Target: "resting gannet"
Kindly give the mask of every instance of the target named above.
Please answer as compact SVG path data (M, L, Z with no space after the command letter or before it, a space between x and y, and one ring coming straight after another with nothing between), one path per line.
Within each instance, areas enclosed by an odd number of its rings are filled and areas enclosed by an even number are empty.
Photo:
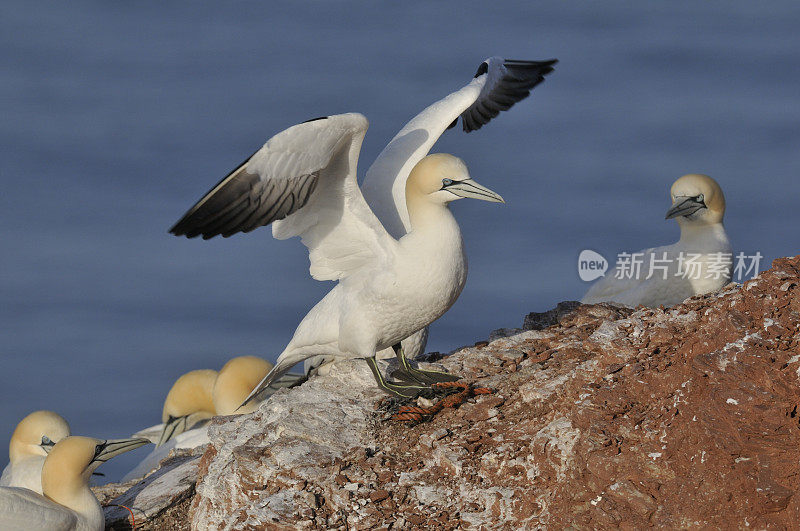
M66 421L59 415L51 411L39 410L28 415L20 421L12 435L9 445L9 463L5 468L0 479L0 486L24 487L38 493L42 494L41 473L45 458L56 443L70 435L70 429Z
M191 371L178 378L168 393L163 406L162 415L163 426L156 447L160 446L176 436L204 421L208 420L217 413L213 403L213 389L218 374L215 370L204 369Z
M316 356L366 358L380 387L401 396L414 396L428 385L408 385L386 381L377 369L375 353L388 347L395 347L399 360L405 360L399 342L439 318L456 300L466 280L466 265L460 232L447 204L464 196L501 203L503 198L472 180L463 161L449 154L427 155L414 167L406 183L406 199L412 230L397 241L386 231L367 205L356 182L357 159L369 123L361 114L351 113L323 118L296 125L271 138L261 150L203 197L172 229L173 234L210 237L248 231L273 221L273 235L280 240L299 235L309 251L311 276L319 280L339 280L338 284L305 316L275 366L248 398L247 402L297 363ZM432 383L423 372L410 369L406 360L401 366L419 379L418 384Z
M227 415L249 413L256 407L237 409L243 401L271 369L273 364L254 356L241 356L229 360L219 372L210 369L194 370L179 377L168 392L162 411L162 424L151 427L136 433L134 437L151 438L158 448L175 437L217 415ZM274 385L272 391L280 387L292 385L303 377L299 375L290 375Z
M355 165L364 133L343 138L343 142L352 144L351 153L345 158L345 150L331 134L333 119L340 121L347 115L318 119L293 127L274 137L259 151L232 172L198 202L169 232L179 236L211 238L217 235L227 237L237 232L247 232L287 217L306 226L302 227L287 220L287 224L275 223L272 234L281 240L296 234L311 242L311 277L322 280L340 280L348 273L326 269L324 262L360 261L370 250L358 248L358 237L346 244L340 257L330 244L323 245L326 251L317 248L317 243L326 239L324 225L311 226L318 215L306 203L323 204L317 198L326 192L317 191L321 174L348 173L353 177L344 181L344 188L336 186L330 199L345 190L347 206L332 205L334 210L356 208L356 217L366 212L382 223L380 229L397 239L402 238L412 227L406 200L406 182L412 169L425 156L442 133L456 124L460 116L465 132L479 129L499 113L529 95L530 91L551 72L556 61L516 61L493 57L483 62L469 84L430 106L409 122L392 140L381 153L367 173L361 194L352 201L349 196L358 190L355 180ZM424 349L428 331L424 327L392 347L404 367L410 367L403 351L407 349L414 355ZM325 215L331 225L358 230L361 222L341 221L330 215ZM307 356L306 373L325 361L325 355L320 351L316 356ZM367 226L374 225L374 219L367 221ZM364 197L372 211L364 203Z
M162 416L164 423L136 433L133 437L145 437L157 443L157 447L123 477L123 482L142 477L158 467L161 461L169 456L172 450L197 448L209 442L205 421L217 415L245 414L254 411L259 404L255 401L237 410L250 393L272 368L272 364L256 356L241 356L229 360L218 373L212 370L196 370L181 376L170 390L165 401ZM280 387L291 385L302 379L302 375L288 375L270 388L273 392Z
M725 198L719 184L709 176L698 174L687 174L675 181L671 188L672 207L667 212L666 219L676 219L681 233L679 241L671 245L643 250L628 257L626 264L618 263L614 275L610 272L591 286L581 302L586 303L614 302L634 307L641 305L651 307L676 305L689 297L714 291L726 285L731 279L732 251L723 223L725 208ZM636 272L637 261L640 268Z
M5 531L28 530L48 531L52 530L101 531L106 527L102 508L89 487L89 479L95 469L110 458L149 443L148 439L103 440L85 437L69 436L59 442L52 448L43 465L41 479L43 495L24 488L12 487L0 487L0 528Z

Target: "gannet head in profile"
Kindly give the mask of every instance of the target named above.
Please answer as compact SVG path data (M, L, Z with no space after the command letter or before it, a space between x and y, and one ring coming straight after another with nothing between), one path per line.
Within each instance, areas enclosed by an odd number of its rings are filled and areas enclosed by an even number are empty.
M172 438L187 430L200 421L213 417L216 413L213 402L213 389L218 373L213 370L195 370L183 375L174 383L165 400L162 414L163 430L156 446L161 446Z
M70 428L66 421L59 415L51 411L41 410L27 415L17 426L11 438L9 445L9 457L12 465L22 460L35 456L45 457L56 443L70 435Z
M463 198L471 198L494 202L504 202L503 198L498 194L479 184L471 178L465 163L459 158L449 154L439 153L426 156L417 163L412 170L406 183L406 199L410 211L420 202L447 204L455 200Z
M674 182L671 189L672 206L666 214L666 219L676 219L682 230L710 225L722 224L726 204L722 190L718 183L709 176L700 174L689 174L681 177Z
M88 486L89 478L97 467L113 457L150 443L147 439L132 439L104 440L86 437L69 436L55 445L45 461L42 471L42 482L43 494L49 499L78 513L79 517L97 519L98 515L102 525L102 510Z
M212 396L213 404L217 415L231 415L235 413L250 413L257 408L258 403L252 402L241 408L237 409L256 386L267 374L274 365L258 357L252 356L241 356L229 360L219 372L213 387Z

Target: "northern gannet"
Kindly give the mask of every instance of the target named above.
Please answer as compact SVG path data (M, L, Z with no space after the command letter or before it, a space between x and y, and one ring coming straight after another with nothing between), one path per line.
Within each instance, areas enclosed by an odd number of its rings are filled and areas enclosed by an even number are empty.
M273 236L280 240L299 235L309 251L311 276L319 280L339 280L338 284L305 316L275 366L248 398L246 402L297 363L316 356L366 358L380 387L389 392L403 396L415 396L436 376L410 368L398 343L437 319L455 302L466 280L466 264L459 227L446 205L464 196L501 203L503 198L471 179L464 163L453 155L439 154L426 156L414 167L406 183L406 202L412 230L397 241L384 229L363 198L356 180L357 159L369 123L361 114L351 113L318 119L289 128L270 139L265 146L209 192L171 230L177 235L210 237L245 232L273 222ZM418 386L386 381L378 370L375 358L377 351L394 346L402 367Z
M66 421L59 415L50 411L40 410L29 414L20 421L13 433L9 445L9 463L5 468L0 479L0 486L9 486L26 488L38 493L42 493L41 477L42 467L48 454L55 444L70 435L70 428Z
M213 402L213 390L218 374L216 370L203 369L191 371L178 378L169 391L165 400L162 412L163 427L156 445L157 447L162 445L174 437L195 426L199 423L208 420L217 413Z
M215 187L170 230L174 235L208 239L217 235L227 237L237 232L246 232L291 215L321 193L315 192L321 172L350 171L355 175L355 165L363 134L357 139L355 153L349 156L351 168L345 168L344 152L326 132L319 139L315 138L320 125L308 126L301 124L273 137L264 147L232 172ZM398 240L412 228L405 198L406 183L412 168L425 156L444 131L456 125L460 116L465 132L477 130L499 114L530 94L531 89L541 82L557 61L518 61L492 57L481 63L472 81L461 89L428 107L403 127L381 153L367 172L363 188L364 197L385 231ZM323 260L340 261L335 255L316 261L315 254L331 254L332 248L325 251L310 248L312 277L323 280L344 278L341 272L324 271ZM407 349L413 355L424 350L428 330L424 327L408 338L402 338L400 359L403 367L409 365L402 351ZM281 232L280 223L273 226L273 234L280 239L300 234L306 242L305 232L315 232L309 225L317 217L314 213L295 216L308 226ZM325 361L325 355L307 356L306 372ZM344 255L355 252L354 260L359 262L358 253L370 252L354 248L352 240L343 250ZM324 227L318 227L311 240L325 240ZM353 189L358 190L353 176L353 184L347 183L348 202ZM363 199L358 196L356 210L364 211ZM333 223L344 228L348 224L331 219ZM333 160L331 151L337 153L340 160Z
M411 229L405 198L405 184L411 170L429 151L444 132L456 126L460 116L463 131L468 133L479 129L500 113L528 96L533 88L544 80L544 76L551 72L557 60L537 61L507 60L496 56L482 62L470 82L458 90L428 106L405 125L381 152L367 171L361 189L368 204L381 223L392 236L399 239ZM429 333L426 327L400 342L406 358L412 359L424 351ZM333 358L318 356L305 361L304 374L326 373ZM379 352L375 358L382 359L394 357L394 349L388 348Z
M53 530L102 531L106 526L101 506L89 487L89 479L95 469L110 458L149 443L148 439L103 440L85 437L70 436L56 443L47 457L43 466L41 480L44 494L39 494L27 489L15 487L0 487L0 529L11 531L18 530Z
M254 356L240 356L229 360L218 373L212 370L196 370L181 376L169 391L163 407L163 423L136 433L133 437L145 437L157 443L156 448L123 477L123 482L142 477L158 467L161 461L169 456L173 450L197 448L209 442L206 421L214 416L250 413L257 408L259 402L252 402L245 407L237 409L254 388L266 375L272 367L271 363ZM290 375L275 384L272 390L295 383L303 378L299 375Z
M586 303L614 302L634 307L641 305L651 307L676 305L689 297L714 291L726 285L731 279L732 251L723 223L725 208L725 199L719 184L709 176L698 174L687 174L675 181L671 188L672 207L667 212L666 219L676 219L681 233L679 241L671 245L643 250L638 253L630 253L625 263L618 263L614 275L610 272L591 286L581 302Z
M121 479L125 482L143 477L151 471L158 467L161 461L169 456L172 450L178 448L194 448L209 442L207 431L203 423L217 414L213 404L213 391L218 373L213 370L203 369L191 371L179 377L170 389L165 399L162 411L162 423L135 433L132 437L143 437L155 443L156 447Z

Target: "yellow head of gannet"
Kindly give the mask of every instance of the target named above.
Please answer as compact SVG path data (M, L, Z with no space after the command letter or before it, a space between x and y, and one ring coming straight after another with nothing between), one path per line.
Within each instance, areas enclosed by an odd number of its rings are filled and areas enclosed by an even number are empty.
M56 443L70 435L70 428L66 421L59 415L51 411L41 410L27 415L17 426L10 440L9 449L10 462L13 464L29 457L36 456L45 457Z
M213 389L218 373L213 370L195 370L183 375L174 383L165 400L162 415L164 426L157 446L160 446L172 438L190 428L198 422L213 417L216 413L213 402Z
M217 415L230 415L236 413L249 413L255 410L258 404L252 402L240 409L237 409L256 386L272 368L272 364L258 357L252 356L241 356L229 360L218 373L213 389L213 402Z
M42 484L44 497L63 507L46 505L46 500L34 507L38 512L48 511L54 514L49 518L45 515L39 514L37 519L30 521L44 522L63 518L64 508L72 512L76 520L73 529L103 529L104 521L102 509L89 487L89 479L93 471L104 462L117 455L132 450L150 442L146 439L133 439L103 440L86 437L70 436L55 445L45 461L42 471Z
M720 224L723 220L726 205L724 195L721 188L717 182L709 176L701 174L688 174L681 177L674 182L670 191L672 202L672 206L666 214L666 219L676 219L681 228L698 227L705 225Z
M42 472L42 483L44 495L57 503L70 507L70 503L80 490L88 485L89 478L100 465L113 457L150 443L150 440L137 438L131 439L104 440L87 437L70 436L57 443L53 448L45 462Z
M11 438L9 445L9 455L10 461L0 477L0 486L12 486L26 488L38 493L42 493L41 482L41 471L45 458L53 445L70 434L70 430L66 421L59 415L53 412L44 410L34 412L26 416L17 426Z
M426 156L416 164L412 170L406 183L406 199L410 217L412 211L418 209L421 202L425 202L437 204L446 204L452 201L463 198L471 198L494 202L504 202L503 198L498 194L479 184L471 178L465 163L459 158L449 154L439 153ZM412 228L414 224L412 219Z

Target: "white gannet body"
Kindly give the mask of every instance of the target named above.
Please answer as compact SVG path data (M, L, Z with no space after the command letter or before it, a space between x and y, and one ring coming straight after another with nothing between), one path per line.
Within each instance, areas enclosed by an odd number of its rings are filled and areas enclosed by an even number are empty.
M463 196L500 202L503 198L472 181L462 160L446 154L431 155L417 163L406 184L406 199L412 230L398 241L388 234L367 205L356 182L357 157L369 122L362 115L353 113L328 117L296 125L270 139L263 148L203 197L171 230L176 235L211 237L249 231L273 221L273 235L280 240L299 235L309 250L311 276L319 280L340 280L338 284L306 315L273 369L248 399L253 398L296 363L319 355L337 357L365 357L375 373L375 352L395 345L442 315L458 297L467 276L460 231L446 204ZM379 374L375 374L379 384L386 389Z
M461 116L464 131L469 132L478 129L522 99L551 72L556 61L518 61L492 57L483 62L470 83L427 108L405 125L381 153L367 172L362 190L369 207L391 236L399 239L412 228L405 198L406 182L412 169L428 152L444 131L454 126ZM290 215L321 192L315 192L321 169L330 172L333 166L322 168L319 163L329 164L331 149L344 153L331 144L327 133L318 139L314 136L316 129L300 124L276 136L251 158L226 177L171 229L172 234L209 238L219 234L226 237L240 231L247 232ZM413 357L424 350L427 339L427 327L402 340L402 350ZM306 358L305 374L322 367L330 358L320 354ZM275 224L273 233L278 239L301 234L306 241L305 231L309 227L296 227L292 235ZM312 249L312 277L322 279L339 279L343 276L315 272L315 257ZM312 223L316 215L301 215L304 224ZM385 348L377 357L391 355L392 351ZM347 245L341 254L353 251ZM345 170L355 171L355 158L352 167ZM352 194L352 186L345 193ZM356 208L363 210L364 206L359 204Z
M112 457L139 447L150 442L145 439L102 440L84 437L69 436L55 445L45 461L42 471L43 496L25 488L9 487L0 487L0 529L10 531L35 529L42 531L68 530L73 531L101 531L106 527L101 506L89 487L89 477L98 466Z
M675 218L681 230L680 240L671 245L643 250L626 258L626 263L618 263L615 272L610 271L589 289L581 302L586 303L614 302L633 307L640 305L651 307L676 305L689 297L718 290L731 280L732 250L723 225L725 202L723 193L718 183L706 175L690 174L677 179L671 189L672 206L667 213L666 219Z
M70 430L66 421L59 415L53 412L41 410L33 412L20 421L12 435L9 445L9 454L10 460L0 477L0 486L20 487L29 489L40 494L42 493L41 476L42 467L49 452L57 442L70 435Z

